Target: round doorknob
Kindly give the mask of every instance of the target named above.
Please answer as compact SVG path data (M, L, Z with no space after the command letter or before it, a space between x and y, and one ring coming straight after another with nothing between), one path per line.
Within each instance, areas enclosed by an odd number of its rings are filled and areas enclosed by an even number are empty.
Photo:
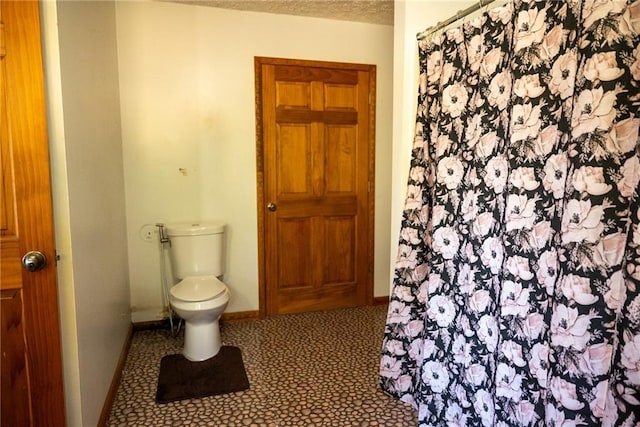
M272 212L276 211L277 209L277 205L273 203L269 203L267 206L267 209Z
M44 254L39 251L30 251L23 256L22 261L23 266L29 271L32 272L38 271L46 266L46 258Z

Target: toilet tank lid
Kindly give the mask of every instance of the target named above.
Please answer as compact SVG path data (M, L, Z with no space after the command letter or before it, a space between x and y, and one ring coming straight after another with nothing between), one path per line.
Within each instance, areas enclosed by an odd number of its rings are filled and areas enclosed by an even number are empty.
M206 221L208 222L191 222L168 224L166 226L168 236L183 236L206 235L224 233L225 224L221 222Z

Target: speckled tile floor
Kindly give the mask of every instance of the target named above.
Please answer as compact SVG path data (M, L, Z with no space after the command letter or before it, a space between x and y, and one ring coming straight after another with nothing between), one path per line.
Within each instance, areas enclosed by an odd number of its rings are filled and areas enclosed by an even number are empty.
M164 355L181 352L182 334L174 339L167 329L135 332L109 421L107 426L247 426L262 427L329 426L333 427L368 426L411 427L417 425L415 409L386 395L378 387L378 368L387 306L375 306L269 317L263 320L223 324L221 328L223 344L240 347L250 384L250 390L230 394L159 404L154 401L160 361Z

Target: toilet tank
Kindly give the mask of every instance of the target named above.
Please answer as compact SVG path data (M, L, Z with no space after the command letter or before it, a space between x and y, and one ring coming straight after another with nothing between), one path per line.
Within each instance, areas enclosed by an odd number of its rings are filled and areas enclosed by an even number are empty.
M212 275L220 277L224 272L224 262L223 257L225 224L217 222L196 222L192 223L185 223L169 224L165 226L167 235L170 240L170 247L169 252L174 276L179 279L191 276Z

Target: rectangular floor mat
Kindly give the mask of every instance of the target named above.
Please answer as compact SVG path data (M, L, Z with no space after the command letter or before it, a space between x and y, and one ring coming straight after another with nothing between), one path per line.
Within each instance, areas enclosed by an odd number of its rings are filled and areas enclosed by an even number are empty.
M161 361L156 397L156 402L165 403L183 399L196 398L229 393L245 390L249 388L249 383L243 363L241 350L237 347L229 346L222 346L218 354L211 358L201 362L191 362L181 354L175 354L164 356Z

